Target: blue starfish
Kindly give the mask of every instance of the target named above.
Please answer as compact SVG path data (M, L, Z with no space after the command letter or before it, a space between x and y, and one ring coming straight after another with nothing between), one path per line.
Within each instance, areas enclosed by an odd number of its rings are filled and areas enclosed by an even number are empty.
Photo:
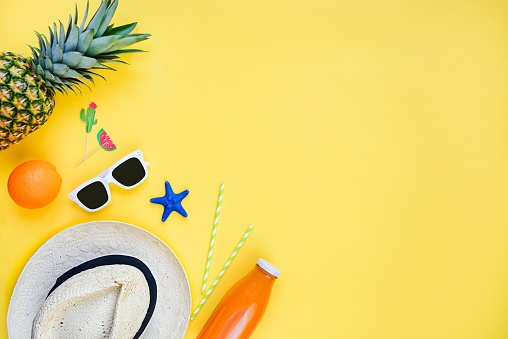
M167 180L165 183L165 196L150 199L150 202L163 205L164 209L162 217L162 222L165 222L171 213L175 211L182 215L183 217L187 217L187 213L184 209L181 204L183 199L188 195L189 191L185 190L177 194L174 193L169 182Z

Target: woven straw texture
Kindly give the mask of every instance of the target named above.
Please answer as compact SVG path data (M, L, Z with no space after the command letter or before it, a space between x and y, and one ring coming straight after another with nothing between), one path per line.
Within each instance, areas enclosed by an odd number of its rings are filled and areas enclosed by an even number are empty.
M150 302L149 286L142 272L137 268L127 265L109 265L92 268L73 276L64 282L50 294L41 307L33 322L32 339L43 339L47 338L58 339L79 339L102 338L118 339L133 338L141 326Z
M28 262L19 277L11 298L7 318L8 334L10 339L26 339L31 337L32 322L58 277L70 269L86 261L113 254L128 255L138 258L148 266L155 278L158 289L157 303L152 318L140 339L183 338L188 325L191 303L189 283L182 265L169 247L157 237L138 227L124 223L112 221L97 221L78 225L67 229L57 234L40 247Z

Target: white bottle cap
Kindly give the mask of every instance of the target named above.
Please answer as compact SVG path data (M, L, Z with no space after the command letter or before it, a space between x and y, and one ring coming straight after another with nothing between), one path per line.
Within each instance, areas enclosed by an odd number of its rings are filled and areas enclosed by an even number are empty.
M257 265L272 276L277 277L280 275L280 270L272 264L269 262L265 260L260 258L257 262Z

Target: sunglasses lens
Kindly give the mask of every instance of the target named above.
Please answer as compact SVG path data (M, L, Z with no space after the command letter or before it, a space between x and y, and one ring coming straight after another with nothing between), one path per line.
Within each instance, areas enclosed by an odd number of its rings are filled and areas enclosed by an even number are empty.
M108 201L108 194L106 189L103 183L97 181L90 184L83 188L77 193L77 197L80 202L89 209L94 210L105 205Z
M133 186L137 184L145 178L146 174L145 168L141 162L138 158L130 158L115 168L112 172L113 178L123 185L128 187Z

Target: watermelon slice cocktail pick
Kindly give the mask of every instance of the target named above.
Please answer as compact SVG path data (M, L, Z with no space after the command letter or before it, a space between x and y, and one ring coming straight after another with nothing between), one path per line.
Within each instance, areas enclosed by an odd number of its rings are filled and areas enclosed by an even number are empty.
M115 145L109 136L104 129L101 129L97 134L97 140L99 144L99 146L84 157L77 163L76 162L76 166L78 165L101 148L107 151L112 151L117 149Z
M111 151L116 150L116 146L115 145L109 136L104 129L102 129L98 132L97 136L97 139L99 143L99 147L89 154L90 155L94 152L100 147L107 151Z

